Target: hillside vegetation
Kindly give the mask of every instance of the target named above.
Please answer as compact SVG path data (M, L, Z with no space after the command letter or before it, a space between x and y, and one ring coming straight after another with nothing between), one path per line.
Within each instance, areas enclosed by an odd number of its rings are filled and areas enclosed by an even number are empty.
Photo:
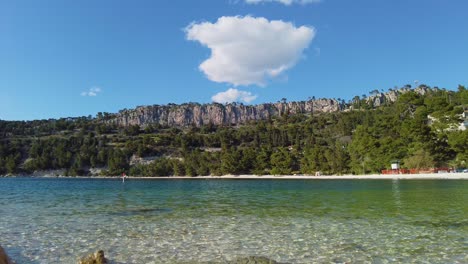
M462 168L468 166L468 131L458 129L462 122L464 109L468 109L468 91L463 85L454 91L426 87L424 94L411 89L391 90L396 96L395 100L380 101L379 106L375 106L376 91L369 97L355 97L347 103L343 101L339 111L316 113L284 113L261 120L254 120L240 124L218 125L212 123L185 127L165 126L158 123L151 124L123 126L109 121L114 115L100 113L95 117L66 118L55 120L20 121L0 121L0 175L30 174L36 171L61 169L65 175L89 175L96 172L105 175L118 175L125 172L129 175L141 176L251 174L313 174L317 171L327 174L352 174L375 173L390 167L391 161L398 160L407 168L423 168L442 166Z

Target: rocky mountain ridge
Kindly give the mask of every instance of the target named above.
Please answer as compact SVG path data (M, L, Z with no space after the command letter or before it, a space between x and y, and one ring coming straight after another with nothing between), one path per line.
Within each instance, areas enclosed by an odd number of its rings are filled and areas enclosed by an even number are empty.
M322 99L311 99L307 101L302 101L286 102L286 100L274 103L266 103L255 105L246 105L239 103L220 104L220 103L201 104L197 103L187 103L179 105L174 104L162 105L140 106L134 109L126 109L121 111L106 118L104 122L121 126L129 126L134 125L145 126L151 124L158 124L164 126L184 127L191 126L201 126L210 124L217 125L234 125L246 123L250 121L267 120L271 118L282 116L286 114L304 114L327 113L350 110L353 110L353 101L346 103L344 100L320 98ZM365 101L375 107L382 105L387 102L391 103L396 101L399 94L413 91L419 94L423 95L435 89L424 86L420 86L414 89L406 87L400 89L390 90L386 93L380 92L372 92L370 97L359 99Z

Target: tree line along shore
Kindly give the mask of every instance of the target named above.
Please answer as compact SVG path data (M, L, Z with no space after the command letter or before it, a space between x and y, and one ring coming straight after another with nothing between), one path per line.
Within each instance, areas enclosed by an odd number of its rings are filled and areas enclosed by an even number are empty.
M59 170L60 174L71 176L120 175L156 177L160 176L239 175L245 174L260 175L284 175L303 174L314 175L318 171L327 175L360 174L378 173L390 167L392 162L399 161L402 168L415 169L442 167L461 169L468 167L468 133L466 129L468 109L468 90L460 85L457 90L429 89L423 95L411 89L397 90L398 99L376 106L364 96L354 98L348 102L346 110L327 113L287 113L264 120L251 121L243 124L172 127L154 124L120 126L107 122L97 117L66 118L49 120L21 121L0 121L0 175L30 175L36 171Z

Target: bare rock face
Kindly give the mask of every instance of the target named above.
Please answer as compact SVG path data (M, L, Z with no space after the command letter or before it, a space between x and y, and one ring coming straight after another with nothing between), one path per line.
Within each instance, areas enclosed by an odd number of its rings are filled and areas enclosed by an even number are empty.
M83 258L79 260L78 264L107 264L108 262L104 255L104 251L102 250L100 250Z
M187 127L188 126L201 126L210 124L217 125L223 125L242 124L251 121L266 120L270 118L282 116L287 114L310 113L325 113L336 112L344 109L344 105L334 99L320 99L316 100L293 102L288 102L268 103L256 105L246 105L234 103L222 105L217 103L207 104L190 103L179 105L170 104L168 105L162 105L143 106L130 110L122 110L105 122L122 126L136 125L143 126L151 124L157 124L165 126Z
M12 262L11 260L6 253L4 249L0 246L0 264L14 264L13 260Z
M283 101L275 103L267 103L255 105L247 105L235 103L225 104L213 103L209 104L189 103L178 105L174 104L145 106L140 106L135 109L121 110L119 113L108 116L103 122L124 127L132 125L146 126L152 124L156 124L164 126L175 127L201 126L210 124L217 125L233 125L244 124L251 121L267 120L271 118L292 114L304 114L329 113L352 109L352 104L348 105L335 99L312 99L314 100L290 102ZM413 90L407 86L400 89L390 90L385 93L376 93L366 98L366 102L373 107L378 107L387 104L396 102L401 94L413 91L419 94L423 95L437 89L422 85Z
M400 90L391 90L385 93L378 93L367 97L366 102L374 107L378 107L383 105L386 103L393 103L397 101L400 94L403 94L412 91L420 95L426 95L426 94L434 91L438 89L436 88L430 88L426 86L420 86L412 90L413 89L407 87L399 89Z

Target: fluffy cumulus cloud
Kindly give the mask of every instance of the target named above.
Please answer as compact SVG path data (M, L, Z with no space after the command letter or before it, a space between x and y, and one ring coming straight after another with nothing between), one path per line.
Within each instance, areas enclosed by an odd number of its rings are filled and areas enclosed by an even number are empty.
M251 4L256 4L266 2L276 2L281 3L285 5L290 5L294 3L304 4L315 3L321 2L321 0L245 0L246 3Z
M211 56L199 65L199 69L213 82L229 83L235 86L242 85L250 85L254 84L264 86L268 80L282 74L287 70L293 67L303 55L304 50L308 47L315 34L315 28L307 26L297 27L291 23L278 20L270 21L261 17L257 18L249 16L243 17L238 16L234 17L220 17L216 23L207 22L193 23L186 28L186 36L188 40L197 41L211 50Z
M252 93L245 91L238 90L238 89L231 88L224 92L221 92L213 96L212 97L212 101L219 103L243 102L249 103L256 99L257 97L258 96L252 94Z
M87 91L82 92L81 95L82 96L87 96L94 97L98 95L98 94L102 92L102 89L99 87L93 87L91 88Z

